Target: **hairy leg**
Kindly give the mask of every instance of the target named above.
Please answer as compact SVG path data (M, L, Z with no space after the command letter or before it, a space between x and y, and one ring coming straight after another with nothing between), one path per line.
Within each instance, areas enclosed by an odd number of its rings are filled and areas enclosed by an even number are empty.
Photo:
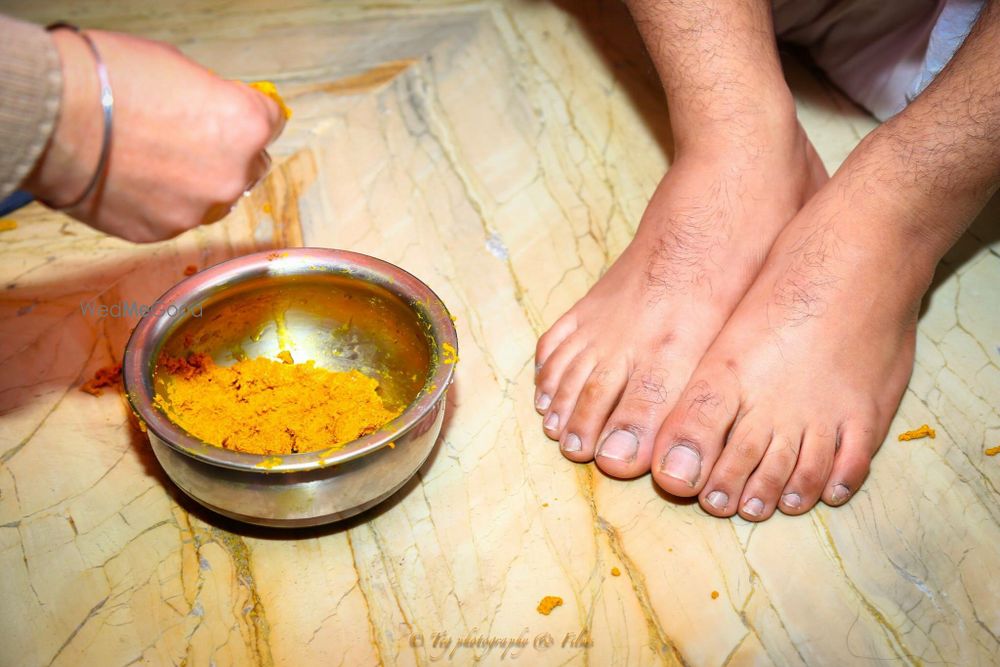
M992 0L953 62L910 107L866 137L830 181L781 232L762 271L696 369L681 398L656 435L654 477L662 488L679 496L698 496L706 512L725 517L738 512L749 520L766 520L777 508L792 515L805 512L821 499L836 506L853 497L866 477L872 457L885 436L912 369L917 311L938 262L1000 185L1000 156L995 139L1000 133L1000 17L1000 0Z
M698 0L663 2L636 0L629 4L659 72L667 95L677 150L676 159L652 197L632 243L596 285L540 339L537 350L536 407L543 417L543 429L572 461L584 462L595 458L600 469L617 477L633 477L649 471L654 434L676 401L693 369L753 280L779 231L826 179L825 171L796 120L790 94L780 72L767 0L729 4L721 11Z

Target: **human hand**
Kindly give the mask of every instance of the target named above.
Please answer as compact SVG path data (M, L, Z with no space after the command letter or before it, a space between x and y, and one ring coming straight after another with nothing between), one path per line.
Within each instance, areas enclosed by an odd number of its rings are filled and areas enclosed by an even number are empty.
M115 97L112 141L105 180L81 203L66 213L104 232L136 242L149 242L170 238L200 224L223 218L240 195L265 175L270 161L263 149L283 130L284 117L276 102L245 84L222 79L190 60L170 45L117 33L88 30L106 65ZM24 185L36 197L54 206L69 202L83 192L97 165L103 131L96 63L83 38L69 30L56 30L52 34L63 67L63 92L59 118L48 147Z

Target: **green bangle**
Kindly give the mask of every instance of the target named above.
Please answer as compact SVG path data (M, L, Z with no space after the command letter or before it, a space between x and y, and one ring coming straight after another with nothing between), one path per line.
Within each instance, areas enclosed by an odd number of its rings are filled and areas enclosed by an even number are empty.
M74 25L66 22L57 22L46 26L46 30L69 29L79 35L87 44L95 59L97 67L97 73L100 85L100 101L102 106L104 129L97 166L91 179L82 193L71 202L60 205L50 205L53 209L64 210L77 206L87 199L103 179L107 168L112 137L114 98L106 66L94 42L91 37Z

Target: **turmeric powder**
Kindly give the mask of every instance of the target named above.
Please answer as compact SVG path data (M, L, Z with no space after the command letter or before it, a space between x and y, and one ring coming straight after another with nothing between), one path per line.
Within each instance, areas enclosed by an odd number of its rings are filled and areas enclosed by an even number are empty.
M244 359L229 367L217 366L206 354L192 354L183 359L160 357L157 373L167 375L154 401L178 426L207 443L228 449L254 454L277 455L320 450L335 450L347 443L374 431L400 414L402 410L386 408L377 392L378 382L355 370L337 372L317 367L312 360L297 364L263 358Z
M1000 454L1000 445L985 449L985 454L988 456L995 456Z

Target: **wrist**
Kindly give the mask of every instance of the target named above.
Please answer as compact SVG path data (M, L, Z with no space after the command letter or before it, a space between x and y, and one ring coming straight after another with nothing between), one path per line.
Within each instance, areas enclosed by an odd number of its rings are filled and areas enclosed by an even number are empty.
M54 30L50 34L59 56L63 84L57 121L48 144L25 182L25 187L39 199L57 204L75 198L87 185L98 160L103 129L98 78L93 57L82 37L69 30Z

